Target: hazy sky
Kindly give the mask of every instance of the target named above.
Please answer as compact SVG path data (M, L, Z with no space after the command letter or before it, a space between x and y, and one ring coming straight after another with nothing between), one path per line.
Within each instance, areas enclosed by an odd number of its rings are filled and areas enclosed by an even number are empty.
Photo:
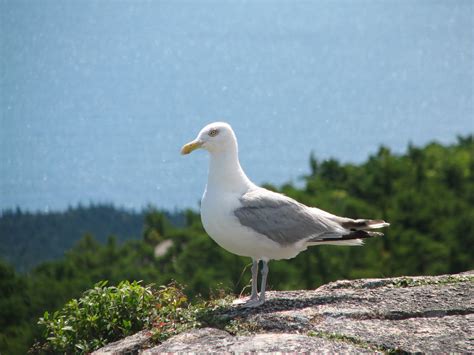
M0 208L21 207L34 210L60 209L79 202L112 202L121 206L139 208L149 203L166 208L196 207L206 183L207 159L203 152L184 157L179 156L180 145L192 139L203 125L216 120L226 120L234 126L239 139L243 167L255 182L284 183L308 172L308 157L312 150L320 159L335 157L343 161L362 162L382 144L403 153L409 140L419 145L435 139L441 142L454 142L456 134L474 133L474 26L473 1L400 0L388 1L71 1L50 0L34 1L0 0L1 45L0 56Z

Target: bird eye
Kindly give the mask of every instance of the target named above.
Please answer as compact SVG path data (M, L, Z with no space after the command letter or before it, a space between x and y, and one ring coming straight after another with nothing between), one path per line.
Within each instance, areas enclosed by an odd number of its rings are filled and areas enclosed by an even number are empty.
M208 134L209 134L209 136L213 137L217 135L218 134L218 130L216 129L211 129Z

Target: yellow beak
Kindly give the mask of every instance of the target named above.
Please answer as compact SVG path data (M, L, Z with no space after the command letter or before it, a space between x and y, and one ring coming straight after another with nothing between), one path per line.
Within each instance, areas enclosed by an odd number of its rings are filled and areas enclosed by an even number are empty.
M181 150L181 154L184 155L188 154L202 146L203 142L198 141L194 140L196 141L192 141L184 145Z

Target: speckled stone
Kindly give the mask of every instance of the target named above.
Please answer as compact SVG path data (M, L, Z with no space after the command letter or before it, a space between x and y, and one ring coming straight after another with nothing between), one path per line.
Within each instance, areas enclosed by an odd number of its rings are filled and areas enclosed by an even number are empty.
M225 352L238 353L261 352L305 352L316 351L323 353L357 352L358 353L369 352L369 349L340 341L335 341L317 337L298 334L278 333L265 333L246 336L233 336L224 331L211 328L205 328L203 329L193 330L175 337L154 348L146 350L142 353L148 355L162 353L191 352Z
M162 343L146 350L146 342L139 346L130 347L130 342L121 350L118 342L101 349L115 349L106 353L122 354L139 353L152 354L166 352L314 352L322 353L355 352L378 352L392 350L411 352L447 352L474 353L474 272L430 277L407 277L403 278L347 280L330 283L315 290L267 292L268 301L256 310L233 306L224 311L216 311L214 317L228 320L238 320L242 325L251 324L252 333L242 335L232 335L223 330L211 328L196 329L175 336Z
M132 335L118 341L111 343L102 348L95 351L91 354L98 355L123 354L137 354L144 348L150 346L151 336L151 331L144 330Z

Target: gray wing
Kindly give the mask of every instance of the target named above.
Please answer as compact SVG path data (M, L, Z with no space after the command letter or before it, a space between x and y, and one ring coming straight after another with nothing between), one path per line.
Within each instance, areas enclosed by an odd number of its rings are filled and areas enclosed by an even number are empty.
M340 224L328 218L328 212L318 213L316 209L312 209L292 199L285 196L262 188L259 188L246 193L240 198L241 206L234 211L234 213L242 225L246 226L276 242L284 246L290 245L302 240L307 240L316 241L327 237L334 238L340 237L348 231L340 225Z

